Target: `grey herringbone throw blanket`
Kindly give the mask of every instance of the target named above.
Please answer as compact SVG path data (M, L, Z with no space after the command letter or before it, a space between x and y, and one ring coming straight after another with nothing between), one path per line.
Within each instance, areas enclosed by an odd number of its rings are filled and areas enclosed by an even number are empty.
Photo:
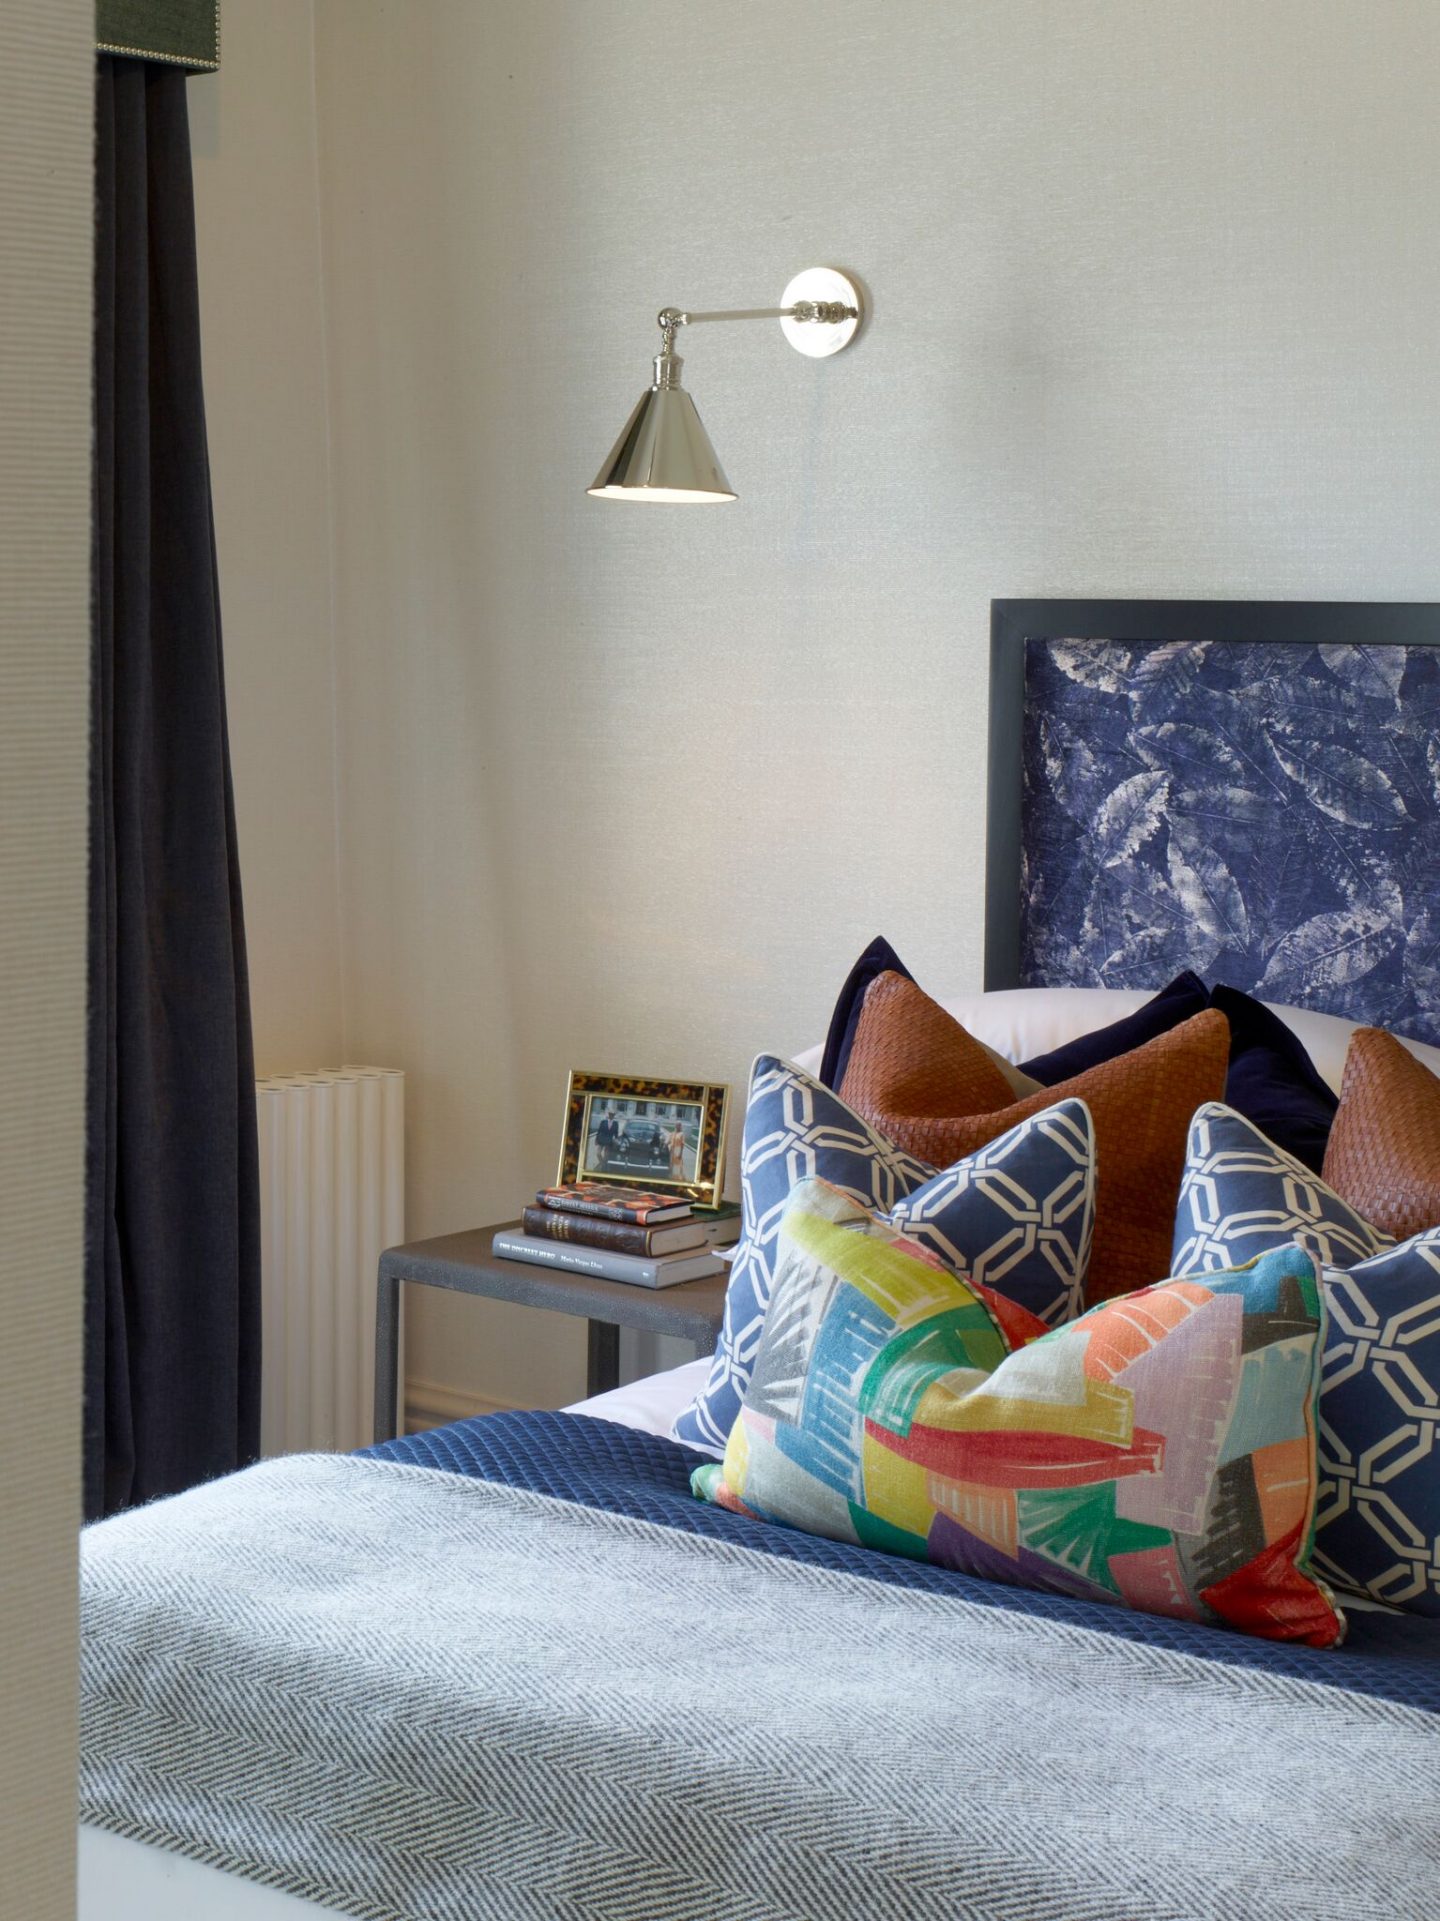
M975 1921L1342 1921L1440 1917L1436 1718L1379 1699L1135 1643L1087 1628L826 1571L528 1492L397 1464L342 1457L288 1457L109 1522L89 1532L84 1548L83 1817L361 1917L618 1921L884 1921L888 1917L973 1917Z

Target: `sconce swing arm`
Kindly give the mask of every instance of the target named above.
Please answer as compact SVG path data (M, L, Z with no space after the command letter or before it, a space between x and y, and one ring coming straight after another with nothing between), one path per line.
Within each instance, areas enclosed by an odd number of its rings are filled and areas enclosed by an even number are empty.
M798 299L791 304L774 307L694 312L668 305L656 315L661 334L661 351L655 362L657 387L667 389L678 386L681 362L674 349L678 329L702 323L742 321L782 321L797 327L818 326L836 330L852 322L837 345L834 333L824 345L798 340L788 325L785 330L792 345L813 358L827 355L847 343L861 319L861 308L842 299Z
M859 308L837 301L803 300L789 306L778 307L691 312L671 306L664 307L656 318L663 334L669 335L672 343L675 330L681 326L712 322L793 319L801 322L837 325L848 319L859 319Z

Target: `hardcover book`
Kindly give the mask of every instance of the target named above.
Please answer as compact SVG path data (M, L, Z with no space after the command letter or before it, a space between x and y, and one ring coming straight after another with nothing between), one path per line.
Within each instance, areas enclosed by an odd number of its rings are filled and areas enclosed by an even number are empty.
M536 1198L540 1206L644 1226L651 1226L688 1217L692 1210L690 1202L673 1196L602 1183L585 1181L540 1190Z
M558 1242L590 1246L643 1257L654 1257L707 1246L713 1243L718 1229L696 1217L656 1226L626 1222L547 1206L531 1205L522 1210L525 1234Z
M725 1262L708 1248L651 1259L504 1230L494 1233L492 1245L495 1257L524 1261L556 1269L590 1274L604 1279L657 1289L725 1272Z
M693 1205L694 1218L716 1225L725 1224L734 1224L734 1231L738 1234L742 1209L739 1201L722 1201L712 1205L697 1203Z

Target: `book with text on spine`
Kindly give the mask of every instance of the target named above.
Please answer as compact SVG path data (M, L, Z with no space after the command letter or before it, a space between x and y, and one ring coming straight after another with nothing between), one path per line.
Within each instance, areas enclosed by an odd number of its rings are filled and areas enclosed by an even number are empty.
M577 1182L540 1190L536 1196L537 1204L551 1208L640 1225L655 1225L668 1220L678 1220L691 1214L691 1203L685 1198L597 1182Z
M684 1220L655 1226L616 1221L597 1216L533 1205L524 1207L522 1221L524 1232L532 1237L651 1258L714 1245L719 1240L734 1239L738 1226L731 1221L712 1222L693 1214Z
M496 1258L511 1259L649 1288L662 1288L725 1272L727 1264L711 1250L703 1249L650 1259L566 1242L549 1240L510 1230L496 1231L491 1245Z

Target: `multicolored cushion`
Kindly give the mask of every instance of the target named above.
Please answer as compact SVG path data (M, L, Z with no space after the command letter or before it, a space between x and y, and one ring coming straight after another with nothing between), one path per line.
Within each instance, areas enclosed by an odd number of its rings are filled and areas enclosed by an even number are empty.
M900 1397L920 1398L925 1385L961 1374L976 1381L989 1375L1011 1350L1047 1331L1038 1317L951 1271L938 1257L826 1182L806 1180L795 1187L781 1227L769 1316L743 1406L731 1433L722 1468L700 1469L692 1484L728 1505L733 1491L748 1511L833 1538L911 1552L895 1539L897 1506L881 1518L866 1493L867 1427L877 1410L863 1383L882 1389L880 1416ZM885 1472L889 1458L881 1457L871 1470Z
M876 1213L905 1220L907 1232L965 1275L1006 1295L1051 1324L1074 1316L1081 1299L1094 1219L1095 1148L1091 1116L1082 1101L1068 1100L1047 1108L941 1172L894 1146L820 1083L786 1061L766 1055L755 1061L741 1147L742 1235L731 1269L722 1333L704 1390L671 1428L675 1439L719 1456L738 1414L765 1324L780 1222L796 1182L820 1177Z
M1223 1093L1229 1049L1229 1026L1219 1012L1205 1011L1130 1052L1019 1102L1009 1099L1003 1082L965 1029L911 980L889 972L875 981L866 995L841 1091L846 1101L904 1150L942 1165L968 1155L1058 1099L1083 1099L1095 1118L1099 1178L1096 1227L1086 1295L1093 1302L1151 1283L1168 1272L1172 1213L1180 1182L1188 1124L1197 1107Z
M1224 1104L1210 1102L1196 1110L1190 1128L1174 1230L1170 1273L1179 1276L1231 1268L1298 1238L1320 1264L1348 1267L1390 1246L1390 1237L1378 1231L1298 1159L1273 1143L1252 1123Z
M1145 1288L1023 1345L1026 1329L964 1283L941 1273L855 1203L809 1184L797 1190L782 1229L772 1308L744 1405L720 1467L696 1471L696 1493L765 1520L922 1559L984 1577L1322 1647L1341 1640L1345 1623L1326 1588L1308 1572L1316 1494L1315 1415L1324 1314L1313 1262L1297 1247L1273 1252L1243 1270Z
M1360 1028L1352 1038L1346 1060L1340 1104L1324 1159L1324 1179L1380 1230L1402 1239L1440 1225L1440 1077L1418 1061L1396 1037L1378 1028Z
M1322 1379L1319 1444L1320 1494L1317 1516L1316 1566L1330 1581L1416 1613L1440 1616L1440 1228L1436 1226L1345 1271L1330 1266L1323 1275L1328 1324Z

